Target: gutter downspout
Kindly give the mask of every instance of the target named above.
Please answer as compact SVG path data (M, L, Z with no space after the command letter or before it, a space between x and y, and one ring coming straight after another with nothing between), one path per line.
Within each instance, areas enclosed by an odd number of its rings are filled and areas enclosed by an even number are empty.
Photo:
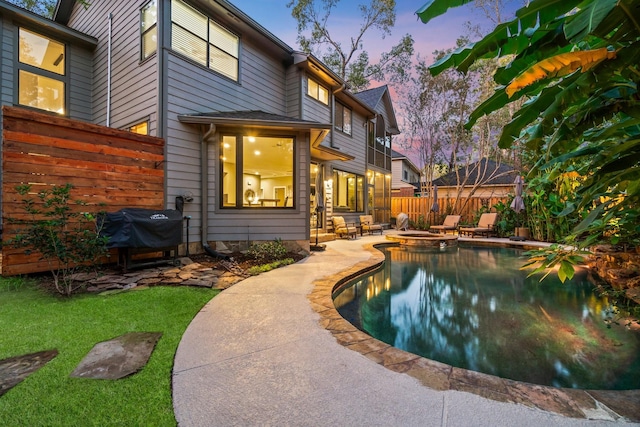
M107 83L106 106L106 126L110 128L111 112L111 91L112 69L112 57L111 59L112 51L112 13L109 13L108 18L108 28L107 51Z
M346 83L343 83L339 88L333 91L332 101L331 106L331 130L330 147L335 148L334 142L334 138L335 132L334 133L335 125L335 94L342 92L346 87Z
M215 137L216 125L211 123L208 130L203 133L201 145L201 152L200 156L201 160L201 215L201 242L204 248L208 246L207 234L208 226L208 155L207 151L209 139Z

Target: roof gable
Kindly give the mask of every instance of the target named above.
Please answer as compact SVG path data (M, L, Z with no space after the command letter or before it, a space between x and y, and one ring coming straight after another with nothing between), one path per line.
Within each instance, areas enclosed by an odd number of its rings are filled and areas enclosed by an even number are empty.
M387 85L380 86L380 87L364 90L353 95L371 108L379 113L386 112L386 116L388 120L387 127L392 134L398 134L400 133L390 93Z

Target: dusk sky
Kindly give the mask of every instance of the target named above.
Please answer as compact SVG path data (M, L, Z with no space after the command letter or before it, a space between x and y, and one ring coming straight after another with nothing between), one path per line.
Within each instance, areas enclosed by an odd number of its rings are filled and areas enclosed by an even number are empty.
M372 62L377 61L380 52L385 51L398 42L404 34L409 33L415 41L415 50L422 58L430 58L433 50L453 47L457 38L467 33L465 22L470 21L488 28L494 28L481 12L468 5L450 10L443 16L439 17L425 25L420 21L415 13L426 1L422 0L397 0L396 23L391 36L380 40L380 33L370 30L370 34L364 43L364 49L368 52ZM229 0L236 6L268 30L293 48L298 48L296 22L291 15L291 10L285 6L290 0ZM329 30L332 35L341 33L346 37L356 35L362 19L356 5L365 1L358 2L343 0L332 13ZM503 0L511 15L523 4L523 0ZM349 42L347 37L343 42Z

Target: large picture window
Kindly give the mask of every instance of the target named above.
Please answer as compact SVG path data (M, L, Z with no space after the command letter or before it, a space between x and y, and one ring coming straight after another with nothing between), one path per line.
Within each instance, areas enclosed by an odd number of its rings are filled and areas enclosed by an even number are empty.
M334 170L333 177L333 208L335 212L364 212L364 176L338 170Z
M157 5L156 0L152 0L144 6L141 11L141 59L144 60L156 52L157 48Z
M66 58L65 45L40 34L21 28L19 28L19 35L18 82L18 104L61 114L65 114L66 92L66 85L65 72Z
M335 111L335 129L339 130L348 135L351 135L352 129L352 114L351 110L342 104L336 102Z
M239 38L192 7L179 0L172 0L172 49L186 56L200 64L237 81L238 79Z
M290 137L262 137L227 135L222 137L221 152L221 169L222 173L221 204L222 208L289 208L294 207L295 194L294 175L294 162L295 156L294 139Z

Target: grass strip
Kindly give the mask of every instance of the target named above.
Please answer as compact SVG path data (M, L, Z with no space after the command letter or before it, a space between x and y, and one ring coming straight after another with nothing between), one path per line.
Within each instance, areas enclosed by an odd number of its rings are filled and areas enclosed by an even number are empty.
M185 287L155 287L129 291L111 295L77 295L71 298L63 298L46 293L38 288L33 282L0 278L0 359L51 349L58 349L59 356L6 393L0 400L0 419L3 425L20 426L65 426L72 425L95 426L115 425L130 426L139 425L174 426L176 422L173 411L171 391L171 374L175 352L185 329L198 311L218 292L208 289ZM114 338L128 332L157 332L163 333L146 367L135 375L117 381L70 378L69 375L96 343Z

